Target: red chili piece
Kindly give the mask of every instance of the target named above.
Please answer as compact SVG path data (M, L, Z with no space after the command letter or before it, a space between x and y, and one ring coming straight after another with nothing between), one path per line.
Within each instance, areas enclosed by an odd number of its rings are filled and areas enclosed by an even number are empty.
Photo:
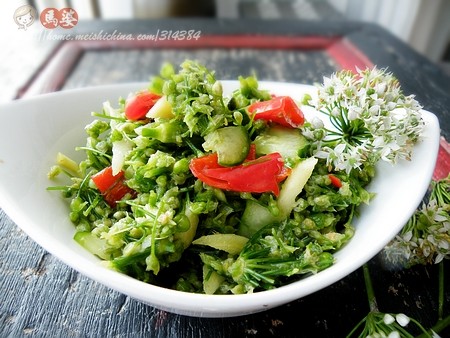
M114 208L119 200L120 201L128 192L133 196L135 196L136 192L125 184L124 172L120 171L117 175L113 175L111 166L109 166L92 176L92 180L97 187L101 193L104 199L110 206Z
M292 98L288 96L278 96L266 101L256 102L248 107L248 112L252 114L255 120L261 119L269 122L276 123L285 127L296 128L304 124L304 114L296 104Z
M342 186L342 182L339 178L332 174L328 174L329 179L330 177L331 183L332 185L337 188L341 188Z
M218 164L217 153L212 154L191 160L190 169L194 176L206 184L219 189L241 192L261 193L266 192L273 192L277 197L279 193L279 188L278 184L285 176L282 156L278 153L269 154L233 167L224 167Z
M144 119L149 111L161 97L160 95L152 93L147 91L143 91L138 93L135 95L127 99L125 106L125 113L126 117L130 120L137 120Z

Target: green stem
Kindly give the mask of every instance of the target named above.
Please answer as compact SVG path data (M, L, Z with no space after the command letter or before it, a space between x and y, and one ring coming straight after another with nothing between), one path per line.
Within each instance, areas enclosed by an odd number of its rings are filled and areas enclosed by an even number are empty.
M446 327L450 325L450 315L444 318L443 316L444 310L444 273L444 261L439 262L439 280L438 284L439 284L438 307L438 320L436 324L430 329L437 333L438 333L445 329ZM431 333L424 333L416 338L422 338L429 337Z
M353 335L361 325L362 325L367 321L367 317L364 317L352 330L346 337L347 338L349 338L353 336Z
M423 338L430 337L431 333L431 330L437 333L439 333L450 325L450 315L440 320L428 331L430 332L424 333L416 337L417 338Z
M363 270L366 289L369 305L370 311L373 312L379 312L375 295L370 275L369 270L367 263L363 265Z
M116 120L120 122L126 122L126 119L122 117L116 117L109 115L108 115L104 113L93 112L91 116L98 117L111 120Z
M450 315L440 320L433 326L432 330L436 332L437 333L441 332L444 329L450 325Z
M439 287L438 306L438 319L440 322L443 318L444 308L444 260L442 260L439 264Z

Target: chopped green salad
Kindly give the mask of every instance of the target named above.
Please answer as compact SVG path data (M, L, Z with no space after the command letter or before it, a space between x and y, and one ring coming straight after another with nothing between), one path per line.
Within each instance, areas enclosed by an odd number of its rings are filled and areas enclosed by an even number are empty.
M226 97L213 71L196 62L187 60L176 71L170 63L164 65L159 76L154 77L148 86L113 105L107 101L100 112L92 113L95 118L86 128L87 141L76 149L87 154L80 164L60 152L57 157L57 164L48 172L51 179L64 172L69 178L67 185L48 187L60 191L70 202L70 219L76 227L75 240L111 268L145 282L182 291L211 294L241 294L276 288L331 266L334 260L333 254L350 240L354 232L352 224L361 203L368 203L375 196L365 188L375 175L375 164L380 160L391 162L410 158L413 146L420 137L423 126L418 102L401 92L398 81L387 70L341 71L324 80L315 98L306 94L300 103L287 96L276 96L260 87L255 76L239 77L239 88ZM301 108L307 104L322 113L310 121L306 120Z

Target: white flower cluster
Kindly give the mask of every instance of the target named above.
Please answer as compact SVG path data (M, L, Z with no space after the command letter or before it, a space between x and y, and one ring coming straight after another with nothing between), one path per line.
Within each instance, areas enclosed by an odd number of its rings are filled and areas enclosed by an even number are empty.
M329 117L334 129L326 128L318 122L306 124L303 131L306 137L319 141L316 156L320 158L326 158L328 163L336 169L349 171L354 168L358 168L366 161L374 163L381 159L393 163L401 159L410 159L413 147L421 135L424 125L420 112L421 107L413 95L405 96L402 92L398 80L384 69L374 69L358 70L356 74L349 71L341 71L334 74L330 78L325 77L322 85L318 87L318 98L305 97L303 101ZM317 129L323 129L326 133L318 133Z
M405 227L403 231L384 249L384 256L392 263L403 262L410 266L417 264L439 263L444 259L450 259L450 218L446 209L449 206L439 206L435 200L431 200L428 204L424 204L422 207Z
M402 313L394 314L384 313L376 311L371 311L360 324L366 324L358 337L371 338L389 338L414 337L406 328L411 321L424 333L426 333L428 337L439 338L440 336L431 329L431 336L422 326L422 325L415 320ZM347 337L352 337L355 332L356 327Z

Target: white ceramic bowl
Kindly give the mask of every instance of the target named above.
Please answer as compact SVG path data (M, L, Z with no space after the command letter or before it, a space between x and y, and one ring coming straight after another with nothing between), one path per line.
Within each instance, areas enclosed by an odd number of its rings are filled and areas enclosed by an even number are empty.
M83 155L74 150L75 146L85 144L84 126L92 120L91 111L101 111L103 101L109 100L115 106L119 97L126 97L129 93L146 87L146 83L134 83L88 88L55 93L17 101L0 106L0 205L16 224L43 248L77 271L109 287L160 309L185 315L208 317L228 317L258 312L284 304L324 288L348 275L376 255L399 231L420 203L430 182L437 155L439 139L439 126L437 118L427 111L422 111L426 126L423 140L415 147L412 162L402 162L395 166L384 164L378 166L378 174L368 189L377 195L370 205L362 207L360 216L354 223L356 231L353 239L335 255L336 263L328 269L278 289L243 295L206 295L186 293L163 288L144 283L101 266L98 259L73 241L74 227L68 217L68 202L62 198L58 192L50 192L45 189L55 183L48 180L46 174L55 161L55 155L59 151L79 159ZM290 95L298 100L304 92L315 93L315 88L311 86L283 83L261 82L260 86L279 95ZM223 81L224 92L229 93L239 85L233 81ZM306 109L304 114L308 117L316 113L310 109Z

